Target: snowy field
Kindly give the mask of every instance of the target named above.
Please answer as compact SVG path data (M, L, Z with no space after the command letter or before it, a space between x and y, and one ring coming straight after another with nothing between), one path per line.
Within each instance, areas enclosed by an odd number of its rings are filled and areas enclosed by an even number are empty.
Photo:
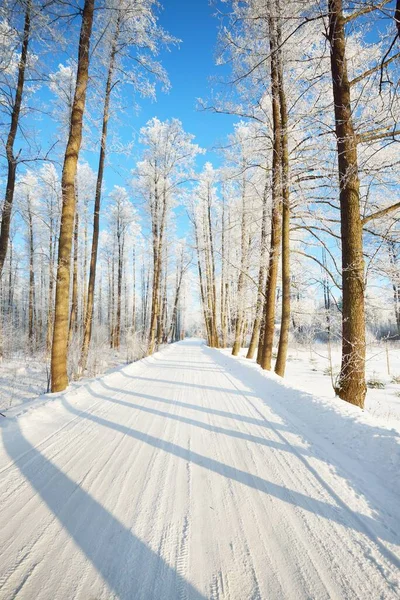
M35 398L40 395L45 394L49 388L50 367L49 359L44 356L28 358L22 355L15 354L13 358L3 359L0 363L0 412L16 407ZM96 375L102 375L113 369L120 368L125 364L133 361L134 353L128 351L124 348L118 352L106 346L101 348L91 366ZM136 360L144 355L142 347L138 344ZM72 386L81 385L78 381Z
M0 474L0 599L71 600L157 600L394 599L399 597L400 537L399 430L386 426L374 415L337 400L321 398L295 389L242 358L233 358L195 340L185 340L147 358L59 394L45 396L7 411L7 418L1 419Z
M395 425L400 427L400 348L394 343L387 347L383 345L372 345L367 348L366 375L368 388L364 410L390 426ZM330 372L330 365L328 349L327 345L315 343L309 347L300 344L289 349L284 384L294 388L314 394L321 398L335 402L342 402L335 398L332 383L340 369L341 352L340 347L333 347L331 351L332 369L332 378ZM241 349L240 357L245 357L248 349ZM221 351L228 355L232 352L230 348Z

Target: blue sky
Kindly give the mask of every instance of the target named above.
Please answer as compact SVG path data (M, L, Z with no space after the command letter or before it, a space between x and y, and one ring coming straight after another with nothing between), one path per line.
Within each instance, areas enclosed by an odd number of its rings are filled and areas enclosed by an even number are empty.
M221 68L216 67L214 58L218 26L218 19L213 16L215 10L207 0L164 0L164 9L160 15L160 24L173 35L183 41L179 47L172 48L170 52L162 52L161 59L170 77L172 88L169 94L160 94L156 104L148 102L142 103L143 108L139 120L145 121L155 115L162 119L177 117L182 121L185 129L196 135L197 142L204 147L210 148L231 131L234 117L213 114L196 110L196 97L208 98L210 91L210 76L220 73Z
M197 98L208 99L211 94L211 78L216 75L221 77L223 68L215 66L215 52L219 20L214 16L215 8L209 5L208 0L164 0L163 9L159 14L159 22L170 34L183 41L177 46L173 46L168 50L163 50L159 57L160 61L168 73L172 89L167 93L158 90L156 101L140 98L134 99L140 106L139 114L129 109L119 118L123 125L118 132L123 142L135 141L132 157L126 158L118 154L109 155L109 166L105 174L106 186L109 191L113 184L125 185L140 149L137 143L137 135L141 127L152 117L157 117L161 120L176 118L182 121L185 130L195 135L195 142L208 151L199 157L198 162L199 167L208 160L218 165L220 159L218 153L213 148L223 143L227 135L232 132L233 123L238 119L232 116L215 114L207 111L197 110ZM90 163L92 167L96 167L96 155L85 153L85 157Z
M181 40L180 44L162 52L158 57L168 73L171 84L169 93L158 92L156 101L136 97L140 107L139 114L128 110L119 118L123 125L118 132L123 142L135 141L131 157L126 157L120 154L109 154L105 177L105 197L114 185L129 185L130 174L140 150L137 140L138 131L151 117L157 117L161 120L176 118L182 121L184 130L195 135L195 142L207 150L207 154L198 156L197 164L200 168L205 161L211 161L216 167L220 161L219 154L214 148L224 142L228 134L232 132L236 117L197 110L197 99L202 98L206 100L211 96L211 77L222 77L223 68L215 66L215 52L219 22L214 15L215 7L210 6L208 0L164 0L163 9L159 14L159 22L170 34ZM177 216L178 235L182 236L187 233L187 222L184 211L177 209ZM84 153L83 155L95 170L98 158L96 153Z

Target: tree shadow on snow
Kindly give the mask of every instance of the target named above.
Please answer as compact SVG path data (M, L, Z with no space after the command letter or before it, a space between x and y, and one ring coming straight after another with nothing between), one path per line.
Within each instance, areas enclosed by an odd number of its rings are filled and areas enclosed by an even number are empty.
M156 600L167 599L174 600L182 591L191 600L207 600L204 596L199 592L161 557L143 542L80 486L40 453L24 436L16 420L11 427L1 420L4 448L21 473L34 489L93 566L116 597L122 600ZM51 555L49 566L52 570L56 568L57 556ZM59 567L60 577L65 568L61 563Z
M335 493L332 489L327 488L334 504L328 503L308 496L300 492L292 490L245 471L236 468L207 456L202 455L192 450L104 418L97 415L76 409L63 399L64 406L73 414L94 422L102 426L107 427L187 461L244 485L274 497L284 502L301 508L325 519L336 523L365 535L379 550L386 559L400 569L400 561L398 557L382 544L381 539L394 544L398 543L398 536L395 531L387 527L380 520L364 515L360 515L349 508ZM319 476L313 471L319 481L324 485ZM101 397L97 392L94 396ZM110 400L105 395L104 400Z

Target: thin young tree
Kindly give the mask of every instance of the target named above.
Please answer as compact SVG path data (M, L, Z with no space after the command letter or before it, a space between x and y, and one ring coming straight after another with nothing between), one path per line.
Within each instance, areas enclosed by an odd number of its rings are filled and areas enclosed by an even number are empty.
M28 58L28 49L30 40L31 28L31 20L32 4L31 0L27 0L25 4L25 9L23 33L21 45L21 51L17 69L17 79L15 92L12 99L10 125L6 143L7 173L7 179L5 193L5 197L1 214L0 239L0 276L1 276L6 258L9 238L12 212L12 207L14 198L18 157L15 153L14 147L19 125L25 82Z

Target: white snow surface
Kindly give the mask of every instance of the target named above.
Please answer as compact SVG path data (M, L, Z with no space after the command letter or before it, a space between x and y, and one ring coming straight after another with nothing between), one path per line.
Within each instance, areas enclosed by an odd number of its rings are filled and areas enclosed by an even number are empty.
M399 480L400 452L398 428L383 426L377 418L339 400L320 398L295 389L242 358L237 360L196 340L184 340L148 358L63 393L48 395L10 410L0 420L1 431L0 462L0 599L162 600L389 599L400 598L400 524Z

